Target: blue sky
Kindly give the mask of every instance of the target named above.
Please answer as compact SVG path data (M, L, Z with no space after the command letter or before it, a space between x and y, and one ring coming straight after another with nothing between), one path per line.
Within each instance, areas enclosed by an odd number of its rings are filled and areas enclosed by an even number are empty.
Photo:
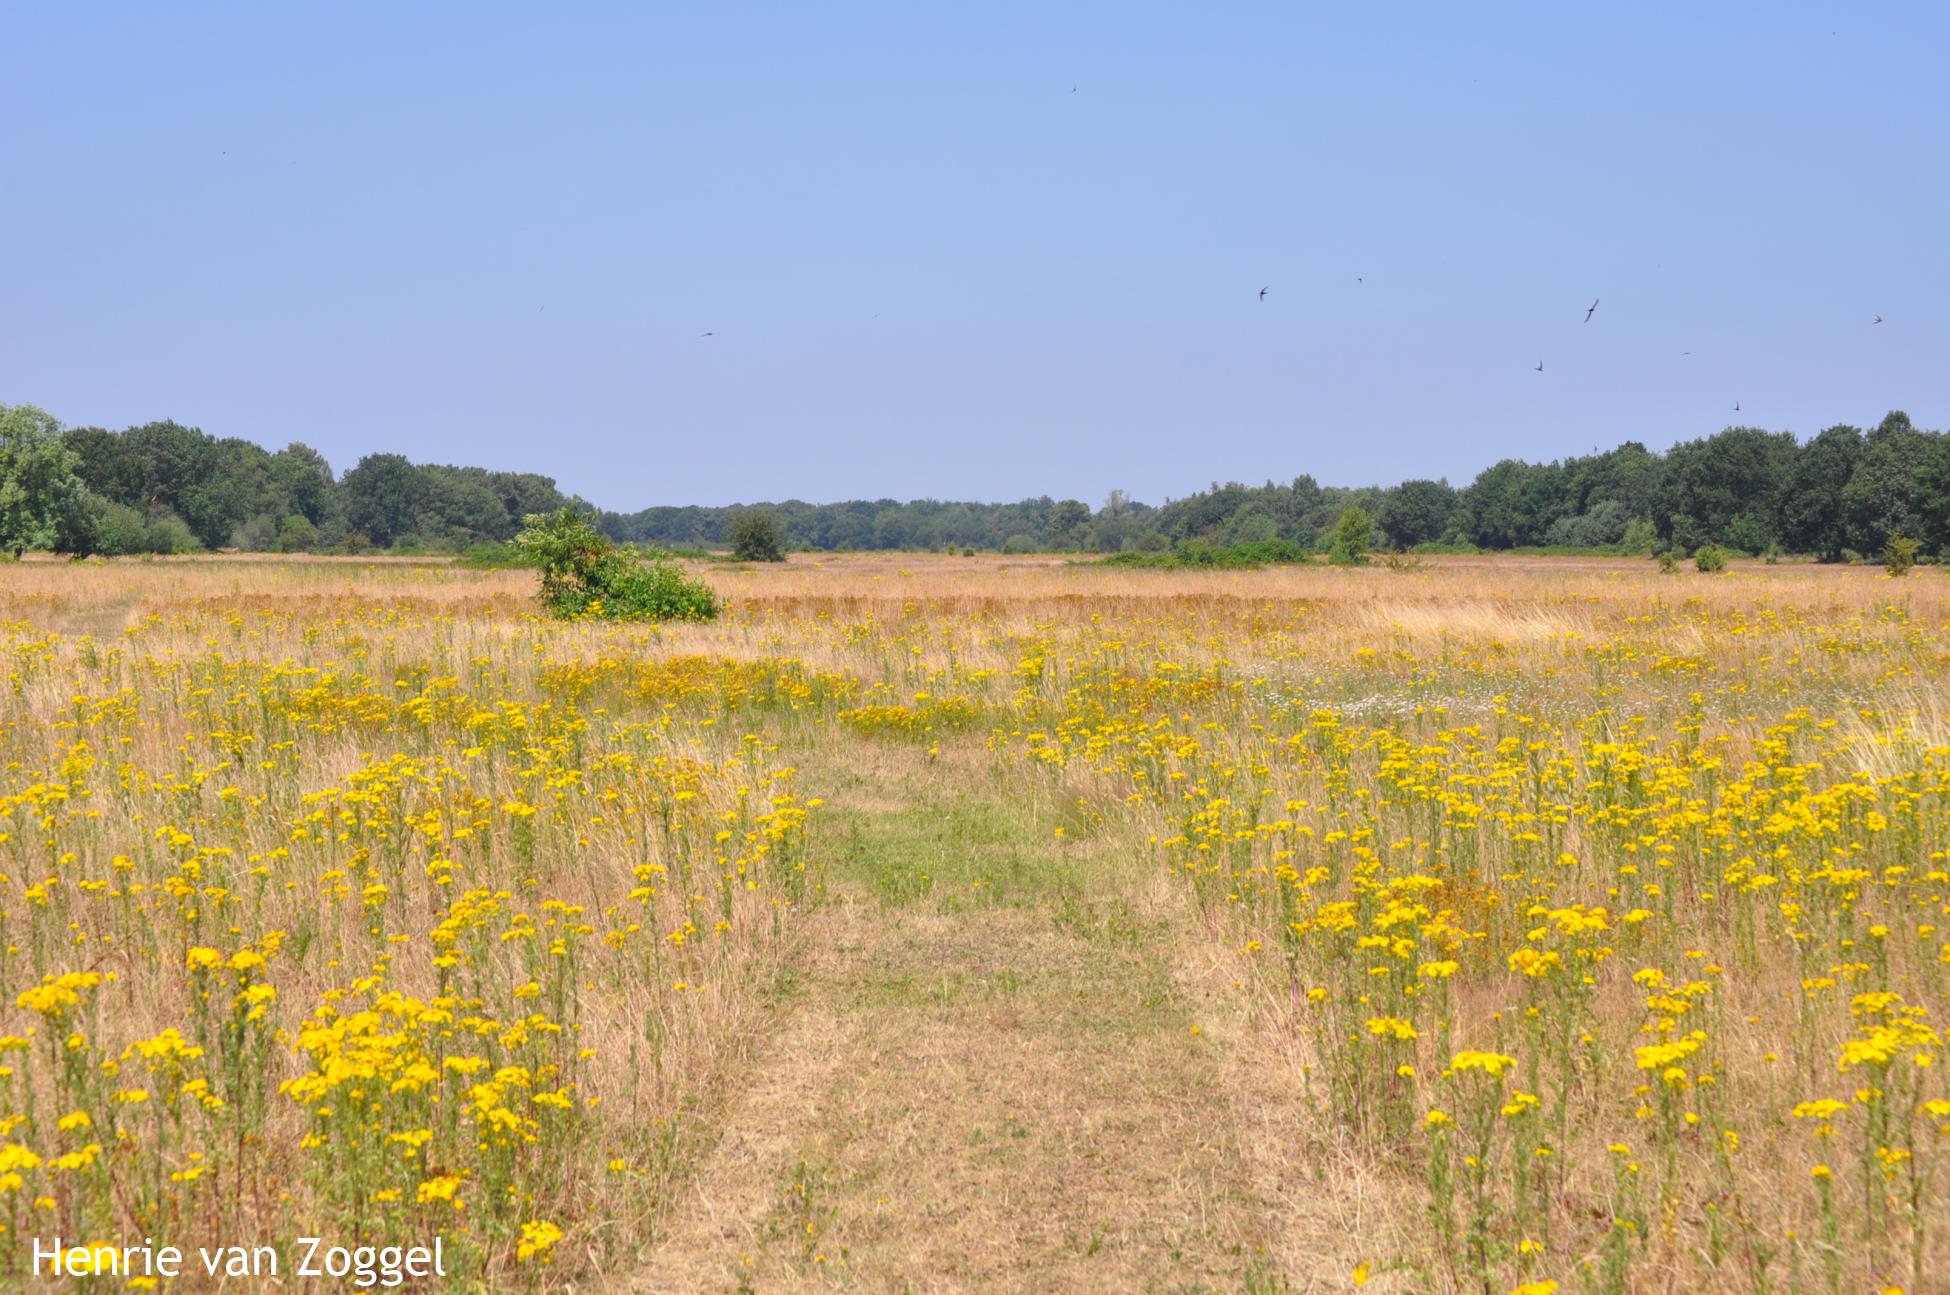
M163 416L273 446L309 441L343 470L367 452L540 471L607 508L781 498L1181 495L1217 478L1384 482L1428 474L1463 482L1498 457L1552 458L1636 437L1658 448L1739 422L1807 433L1904 407L1921 426L1950 425L1950 164L1940 90L1950 15L1942 6L1196 6L1102 5L11 5L0 11L0 167L0 397L112 428Z

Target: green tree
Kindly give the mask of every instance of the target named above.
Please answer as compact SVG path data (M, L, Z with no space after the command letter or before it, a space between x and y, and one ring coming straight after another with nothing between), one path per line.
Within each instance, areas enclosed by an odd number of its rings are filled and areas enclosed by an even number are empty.
M1730 519L1725 532L1726 543L1734 550L1756 556L1768 551L1774 542L1772 537L1762 522L1751 512L1740 512Z
M1516 460L1505 459L1482 471L1462 494L1460 504L1461 528L1472 544L1488 549L1507 549L1524 542L1522 518L1517 497L1528 465Z
M441 465L421 465L417 469L423 484L407 531L428 542L461 548L484 542L507 541L518 529L507 512L504 494L484 469Z
M185 427L169 419L128 429L122 436L123 450L134 461L141 478L141 497L127 501L152 514L164 509L174 513L196 533L198 540L208 548L223 543L230 529L220 516L198 515L199 493L215 474L218 463L213 441L199 430Z
M377 544L385 547L418 530L432 489L426 474L400 454L382 453L367 455L344 477L340 485L348 525Z
M1361 507L1355 506L1344 511L1336 524L1329 554L1331 562L1342 565L1363 565L1368 561L1367 554L1372 546L1374 526L1371 516Z
M1824 562L1839 562L1848 541L1848 520L1844 493L1860 459L1863 447L1862 433L1855 426L1839 425L1824 430L1797 451L1789 470L1787 487L1781 503L1781 542L1790 551L1809 554Z
M273 456L273 473L279 489L287 503L284 513L301 515L315 526L326 521L337 506L335 478L330 465L318 451L301 442L293 442Z
M1934 529L1927 514L1937 503L1929 478L1936 438L1913 427L1905 413L1892 412L1864 439L1862 450L1841 495L1850 547L1864 554L1878 553L1892 535L1929 537Z
M1736 426L1704 439L1675 445L1667 456L1654 521L1664 518L1662 532L1681 544L1731 543L1736 518L1745 514L1749 520L1740 526L1741 536L1759 552L1778 536L1780 506L1798 450L1792 435Z
M742 510L733 518L728 529L728 536L734 557L742 561L781 562L785 560L783 535L776 517L770 510L753 508Z
M1408 547L1437 539L1447 527L1456 506L1456 493L1446 482L1422 479L1402 482L1384 493L1377 517L1380 526L1397 545Z
M1088 505L1076 499L1066 499L1056 504L1049 514L1047 533L1050 547L1065 550L1082 550L1088 544L1088 529L1092 516Z
M94 551L97 509L76 471L76 457L63 438L58 421L37 406L0 404L0 548L17 558L28 549L84 554Z
M1919 542L1903 535L1893 535L1886 543L1883 550L1883 558L1886 569L1891 576L1898 577L1905 576L1915 566Z
M142 463L129 450L125 436L96 427L68 428L63 437L76 456L76 469L84 484L94 493L109 501L146 511L148 505Z

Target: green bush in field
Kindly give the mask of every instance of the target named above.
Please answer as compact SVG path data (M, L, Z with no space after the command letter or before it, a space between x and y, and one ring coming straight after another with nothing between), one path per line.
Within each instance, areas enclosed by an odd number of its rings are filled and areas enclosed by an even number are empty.
M1919 542L1898 533L1890 537L1883 550L1884 565L1891 576L1900 577L1905 575L1916 565Z
M1218 568L1256 568L1264 565L1305 563L1308 559L1301 547L1294 541L1276 538L1233 545L1216 545L1202 538L1181 540L1170 552L1122 551L1097 560L1097 565L1175 570L1205 567Z
M566 507L553 514L535 514L524 517L525 527L515 538L513 544L541 573L540 601L559 619L596 618L623 620L710 620L718 614L718 599L709 585L689 577L670 559L660 554L645 560L617 546Z
M1648 555L1653 553L1658 542L1658 536L1653 523L1648 519L1640 517L1629 522L1619 544L1620 553L1631 555Z
M1702 546L1696 551L1694 561L1697 570L1704 573L1715 573L1724 571L1728 566L1729 555L1726 550L1716 545L1708 544Z
M275 540L278 551L286 553L307 552L319 546L320 538L317 527L307 518L301 514L292 514L283 518L278 527Z

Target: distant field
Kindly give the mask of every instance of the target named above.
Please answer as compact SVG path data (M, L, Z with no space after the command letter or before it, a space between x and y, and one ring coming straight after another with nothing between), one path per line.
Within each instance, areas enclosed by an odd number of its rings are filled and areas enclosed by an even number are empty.
M1625 559L1435 557L1415 569L1116 570L1045 556L799 555L783 565L691 564L730 604L710 625L555 624L536 614L533 576L418 560L237 558L22 564L0 572L0 925L0 1220L13 1238L293 1238L412 1244L438 1233L473 1289L1179 1291L1950 1291L1950 1090L1940 1033L1950 1008L1950 577L1746 562L1717 577Z

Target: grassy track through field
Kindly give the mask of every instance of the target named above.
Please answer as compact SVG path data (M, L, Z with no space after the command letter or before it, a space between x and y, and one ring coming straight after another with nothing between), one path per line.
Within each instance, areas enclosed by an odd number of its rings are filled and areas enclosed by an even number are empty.
M840 821L827 827L831 896L781 1010L776 1039L730 1100L719 1144L679 1199L642 1271L651 1289L681 1291L845 1288L878 1291L1013 1290L1289 1290L1278 1263L1273 1213L1237 1137L1223 1065L1167 967L1170 925L1143 915L1123 886L1132 873L1057 847L943 779L858 765L818 772Z

